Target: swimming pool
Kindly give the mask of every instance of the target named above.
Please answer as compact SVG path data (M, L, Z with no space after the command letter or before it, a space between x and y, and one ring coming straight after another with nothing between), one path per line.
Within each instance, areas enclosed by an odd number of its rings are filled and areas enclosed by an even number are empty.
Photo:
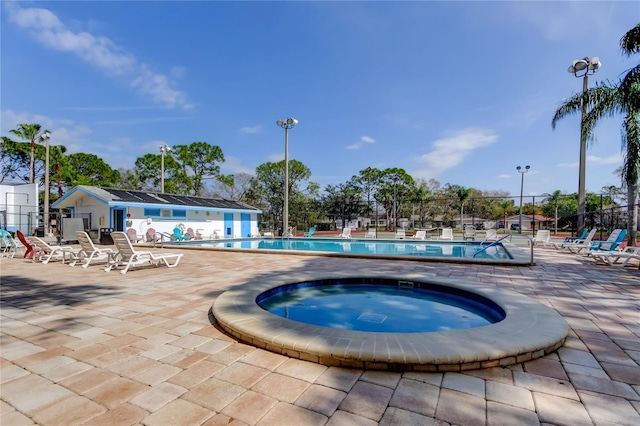
M303 272L289 271L283 274L267 274L256 277L218 296L213 303L211 312L216 325L238 340L279 354L327 365L381 370L446 372L505 366L544 356L562 346L569 331L568 324L556 311L527 297L514 292L483 284L459 279L428 276L423 273L378 273L369 276L354 272ZM332 324L318 325L298 321L274 314L259 306L258 301L266 294L272 294L282 287L321 282L368 282L395 283L399 288L416 287L462 296L472 301L489 301L488 307L505 314L504 319L491 324L472 328L424 332L362 331L345 329ZM373 314L368 320L377 319Z
M492 243L482 242L402 240L363 240L353 239L349 240L324 238L243 238L208 241L192 241L171 243L183 247L197 247L228 250L245 250L259 252L284 252L288 254L311 255L333 255L357 257L375 257L396 258L400 257L409 260L426 260L469 263L489 263L513 265L533 265L532 256L528 257L526 251L505 242Z
M410 333L444 331L480 327L496 323L505 318L505 312L496 304L490 300L476 294L448 287L405 281L382 279L356 278L348 279L309 281L277 287L261 294L256 301L260 307L276 315L290 320L337 329L377 332L395 332Z

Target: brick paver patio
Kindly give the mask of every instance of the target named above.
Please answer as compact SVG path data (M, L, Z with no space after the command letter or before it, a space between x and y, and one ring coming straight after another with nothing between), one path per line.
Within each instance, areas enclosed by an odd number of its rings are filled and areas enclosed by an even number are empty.
M530 425L541 424L570 425L640 425L640 270L596 265L589 260L552 249L536 248L536 267L518 267L218 252L188 251L177 269L157 268L133 270L124 275L95 266L84 269L55 263L35 264L18 258L0 260L2 292L0 345L1 426L34 424L51 425L214 425L223 424L244 425L399 425ZM556 354L504 368L445 373L365 371L330 367L289 358L239 343L214 328L209 312L214 299L225 290L241 286L248 278L278 276L293 272L340 270L375 272L415 272L446 277L457 277L510 289L529 296L559 312L572 326L567 342Z

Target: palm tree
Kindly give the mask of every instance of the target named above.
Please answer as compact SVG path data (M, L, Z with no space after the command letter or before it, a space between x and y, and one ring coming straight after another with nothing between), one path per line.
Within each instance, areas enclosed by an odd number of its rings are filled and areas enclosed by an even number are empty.
M457 188L455 192L457 196L460 203L460 207L461 211L460 213L461 229L464 229L464 203L466 199L468 199L471 193L471 189L460 186L460 187Z
M640 63L627 72L624 78L616 84L607 81L598 84L580 94L576 94L564 102L555 113L551 126L555 128L557 121L569 115L582 111L582 106L587 104L589 112L583 117L581 133L592 140L592 131L600 119L620 114L624 115L622 137L622 148L625 153L621 176L627 185L629 218L628 229L630 245L635 245L637 236L638 212L638 179L640 172ZM635 53L640 53L640 23L623 35L620 43L623 54L630 56Z
M48 132L47 130L41 131L41 124L19 124L17 129L11 130L9 132L25 140L29 140L31 144L30 167L30 176L29 183L33 184L35 180L35 146L36 142L41 142L44 140L42 136L44 133Z
M556 190L551 194L544 194L542 195L547 196L547 201L553 203L554 205L555 212L554 221L554 235L557 235L558 227L558 204L560 199L562 195L560 190Z

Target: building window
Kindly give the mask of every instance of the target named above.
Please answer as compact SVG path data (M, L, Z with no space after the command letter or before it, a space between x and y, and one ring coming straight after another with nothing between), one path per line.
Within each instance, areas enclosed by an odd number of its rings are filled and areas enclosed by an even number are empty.
M144 216L149 217L160 217L161 215L160 209L156 209L146 208L144 210Z
M186 218L186 210L173 210L173 217L178 218Z

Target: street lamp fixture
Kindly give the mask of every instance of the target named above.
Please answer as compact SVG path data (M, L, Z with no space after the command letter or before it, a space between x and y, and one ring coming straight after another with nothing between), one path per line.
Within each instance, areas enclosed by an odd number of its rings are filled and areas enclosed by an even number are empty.
M520 198L519 219L519 232L522 233L522 216L523 210L522 212L523 206L523 190L524 174L528 172L530 168L531 167L527 164L523 170L521 166L516 167L517 171L521 174L521 179Z
M164 163L165 153L167 153L172 150L171 149L168 145L165 144L160 146L161 158L161 193L164 193L164 182L165 178Z
M42 138L45 143L45 173L44 177L45 181L44 196L44 208L43 217L44 227L44 231L48 236L49 232L49 226L50 222L49 217L50 216L49 209L49 156L49 148L50 132L46 131L42 134Z
M288 209L289 187L289 175L288 152L288 130L294 127L299 122L294 118L288 118L284 120L280 119L277 120L277 125L285 129L285 152L284 163L285 169L284 194L283 217L283 226L282 230L283 234L288 231Z
M586 136L582 130L587 110L587 102L582 102L580 137L579 179L578 198L578 209L577 228L578 234L582 233L585 226L586 200ZM585 57L582 59L573 61L572 65L568 68L568 72L573 74L578 78L583 78L583 95L588 89L588 75L593 74L601 67L601 63L598 57L589 58Z

